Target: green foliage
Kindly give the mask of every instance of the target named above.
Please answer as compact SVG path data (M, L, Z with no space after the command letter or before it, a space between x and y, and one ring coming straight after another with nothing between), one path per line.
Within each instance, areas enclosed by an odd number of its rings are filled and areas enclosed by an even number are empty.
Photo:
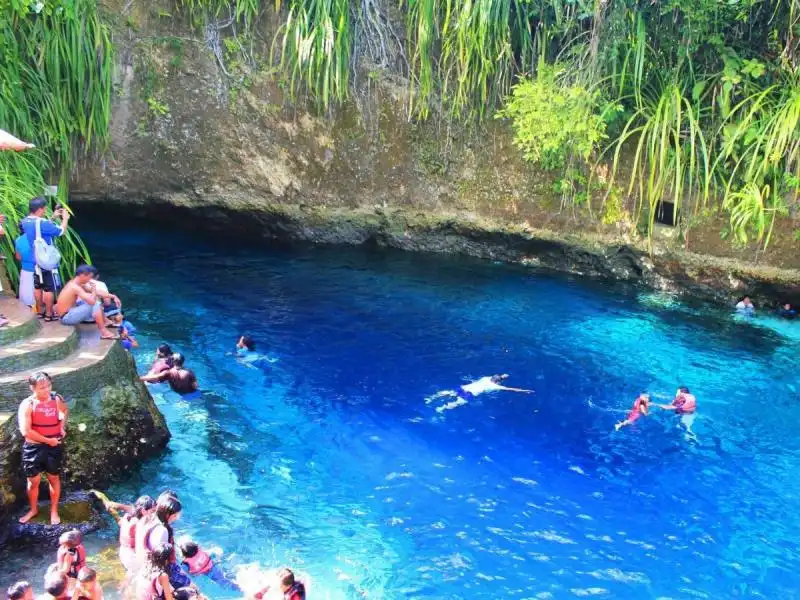
M553 169L565 167L571 156L588 162L601 141L606 138L606 123L599 107L599 92L593 92L580 85L562 85L558 80L564 73L563 67L541 63L534 79L524 79L514 87L505 107L497 113L497 117L511 119L515 134L514 143L523 153L525 159L548 169Z
M94 0L58 0L46 3L29 0L0 1L0 126L37 145L37 150L20 155L7 152L0 153L0 207L8 220L7 230L13 234L19 221L27 212L27 203L32 197L42 195L45 181L58 184L59 202L66 203L68 195L68 178L75 161L93 151L103 151L107 142L112 84L111 76L113 54L108 29L100 20ZM78 261L87 259L87 250L73 231L59 241L63 257L63 268L68 269ZM11 235L1 242L6 256L13 256ZM7 262L12 277L17 278L12 259Z
M780 195L766 185L762 189L752 182L744 185L742 189L727 194L722 207L730 212L730 228L736 240L742 244L746 244L753 238L759 243L763 241L765 250L769 244L777 215L786 213L786 207Z
M327 109L334 100L340 102L348 98L352 37L350 12L347 0L289 0L286 22L282 28L281 66L289 77L289 92L295 99L301 91L305 91L318 107Z

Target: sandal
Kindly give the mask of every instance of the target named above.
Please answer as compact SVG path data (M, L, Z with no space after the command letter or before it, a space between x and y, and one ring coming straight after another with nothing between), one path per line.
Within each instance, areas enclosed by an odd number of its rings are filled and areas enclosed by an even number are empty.
M48 316L44 316L43 318L45 322L55 322L60 320L60 318L54 315L50 315Z

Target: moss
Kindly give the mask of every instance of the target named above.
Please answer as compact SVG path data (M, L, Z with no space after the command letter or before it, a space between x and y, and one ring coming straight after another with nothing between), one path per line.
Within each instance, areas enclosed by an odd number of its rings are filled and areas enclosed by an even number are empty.
M67 503L63 503L59 505L59 514L63 524L80 524L89 521L94 515L92 508L88 502L71 502ZM50 517L48 511L42 511L31 521L35 523L50 524Z

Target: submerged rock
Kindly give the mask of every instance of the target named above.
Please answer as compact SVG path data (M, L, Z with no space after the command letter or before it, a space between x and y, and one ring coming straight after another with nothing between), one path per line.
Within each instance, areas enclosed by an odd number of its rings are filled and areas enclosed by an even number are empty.
M77 529L84 535L100 528L103 524L103 514L98 507L99 501L89 493L80 491L69 493L63 496L60 504L59 511L62 522L58 525L50 525L49 520L49 498L45 493L41 498L39 515L26 524L13 523L3 531L6 541L23 538L27 541L54 543L64 532Z

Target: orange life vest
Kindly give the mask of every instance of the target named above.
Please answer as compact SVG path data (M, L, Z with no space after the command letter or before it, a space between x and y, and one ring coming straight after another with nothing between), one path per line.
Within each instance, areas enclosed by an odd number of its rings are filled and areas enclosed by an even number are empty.
M35 396L31 396L29 400L32 406L31 417L31 429L44 437L53 438L62 436L62 427L58 407L58 400L61 398L56 394L52 392L50 398L46 401L42 402L36 400Z

